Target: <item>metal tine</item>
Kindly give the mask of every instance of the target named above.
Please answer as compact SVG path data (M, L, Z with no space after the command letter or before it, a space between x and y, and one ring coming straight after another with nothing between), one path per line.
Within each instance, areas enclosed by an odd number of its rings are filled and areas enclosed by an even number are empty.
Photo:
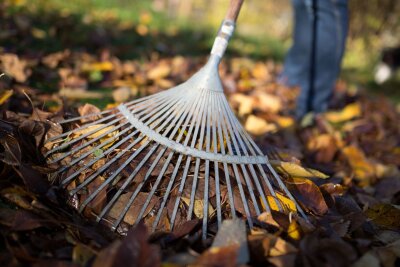
M236 118L232 116L229 116L230 122L230 124L238 131L234 131L234 133L244 154L249 157L249 153L247 150L247 146L252 155L256 155L254 151L251 147L249 143L244 139L241 138L243 138L243 134L241 131L241 127L238 127L237 122L238 122ZM261 186L258 176L255 172L254 168L252 164L248 164L247 167L248 167L253 178L253 180L260 194L261 198L262 201L266 210L270 212L270 208L266 197L263 189ZM223 105L225 109L225 114L230 113L231 111L226 100L224 98L222 101L224 105ZM244 141L245 140L246 144L246 146L243 141Z
M253 224L248 204L246 200L246 196L245 196L243 187L240 180L240 176L238 172L237 165L235 164L231 164L232 168L233 168L234 174L236 180L243 205L250 228L251 226L252 228ZM228 122L226 117L224 115L224 118L222 124L223 131L227 145L229 154L234 155L230 139L231 139L229 134L228 133L226 125ZM220 99L221 98L218 98L219 102L218 106L221 106Z
M138 133L139 133L139 130L136 130L115 144L107 150L103 152L101 156L97 157L78 170L62 181L62 185L64 185L69 182L83 171L87 169L101 158L102 158L107 155L113 151L122 144L124 143L134 136ZM160 108L157 109L153 111L144 117L143 116L143 120L144 120L150 117L150 120L145 123L148 124L157 119L160 114L164 114L163 115L162 117L166 117L171 113L165 112L167 111L171 112L171 111L170 107L177 103L171 101L170 103L166 102L165 105L161 106L162 110L158 112L156 116L151 117L155 111L156 113ZM114 157L111 161L106 164L108 166L112 163L118 158ZM126 150L122 150L118 155L123 156L121 155L128 151ZM100 147L101 147L101 144L92 150L94 151ZM139 141L141 141L144 137L143 135ZM135 144L138 143L136 139ZM90 152L88 152L84 154L88 154ZM102 172L104 169L101 168Z
M61 160L71 154L73 154L94 142L100 139L110 133L119 129L124 126L128 124L128 121L124 122L126 123L120 124L118 126L111 129L97 137L66 153L64 154L60 157L52 160L50 163L53 163ZM136 111L141 111L135 116L140 116L151 110L152 114L153 114L169 103L170 102L164 102L156 108L154 109L150 106L148 106L144 108L139 109ZM97 149L101 147L104 146L117 138L127 131L126 129L119 133L113 138L109 140L101 146L94 149ZM94 131L97 132L98 130L113 124L118 121L119 121L125 118L122 115L121 117L115 120L108 123L108 124L103 127L95 129ZM133 127L134 126L130 126L128 130L132 129ZM87 156L89 154L85 154L87 155L83 157L81 157L81 159ZM86 136L92 134L93 133L89 133L89 134L84 136ZM70 141L67 145L71 145ZM48 153L52 152L53 151L49 151ZM62 169L65 170L65 167ZM77 160L75 163L78 162Z
M90 194L81 205L79 209L81 213L85 207L102 191L109 183L113 181L116 176L120 174L120 173L127 165L131 163L131 162L137 155L141 153L144 148L151 142L147 141L131 155L119 168L100 185L94 192Z
M208 160L205 160L205 171L204 196L203 215L202 234L202 238L204 241L207 237L207 229L208 215L209 187L209 178L210 160L206 159ZM206 134L206 141L205 139L206 147L206 152L210 152L210 143L211 135L210 137L211 111L211 107L210 103L214 97L215 97L213 92L209 90L210 98L211 98L208 106L207 107L207 113Z
M192 218L195 200L195 195L199 173L200 163L200 158L196 158L195 169L190 198L189 207L187 216L187 220L191 220ZM201 120L200 134L200 138L198 144L198 149L202 151L204 136L204 131L206 119L206 111L204 108ZM206 103L209 103L208 97L209 99L210 95L210 94L208 94Z
M157 178L155 183L154 183L151 191L150 191L148 196L138 216L138 218L142 218L144 213L145 212L150 201L154 194L157 189L162 177L166 170L175 152L171 151L168 156L168 157L165 162L162 169ZM175 125L175 127L170 135L171 139L177 132L182 124L183 121L188 114L189 116L189 110L191 106L192 101L188 101L184 104L186 104L178 114L180 114L181 115L175 117L174 125L179 118L179 122ZM181 131L180 135L184 135L183 134L184 131ZM196 93L192 96L196 97ZM139 220L137 220L135 224L137 224ZM160 210L162 211L162 207Z
M145 136L144 135L140 135L137 139L126 148L116 155L112 160L108 162L100 168L75 189L81 188L85 185L92 181L95 177L96 176L103 172L109 166L124 154L127 152L135 145L145 138ZM159 112L159 114L163 114L162 119L164 119L168 116L173 116L173 111L172 109L168 110L168 107L176 103L173 103L168 106L164 107L162 111ZM139 133L139 130L136 130L136 131L126 137L119 142L118 146L114 145L111 149L114 149L138 133ZM156 111L153 111L145 116L143 119L144 120L151 116L150 120L146 122L146 124L150 124L150 123L158 118L158 116L151 117L152 113ZM110 149L104 152L104 154L108 154L111 147ZM92 165L92 161L87 164L88 166ZM100 158L99 157L94 159L96 163L96 161ZM165 111L169 111L170 112L165 112Z
M132 194L128 202L125 206L123 210L120 215L114 223L112 227L115 230L121 222L123 218L124 218L130 207L136 198L140 191L143 186L154 169L158 164L161 158L164 154L167 149L165 146L160 152L147 172L142 182L138 185L136 189ZM170 124L168 128L163 134L165 137L175 123L178 118L176 116L174 122ZM146 207L147 208L151 198L148 198L146 202L147 202ZM139 214L138 218L142 216L145 210L145 208L141 214ZM163 174L165 171L165 169L161 170L160 174ZM175 131L170 135L172 136L177 132ZM166 168L167 167L169 163L163 166ZM161 129L164 127L162 126L159 128Z
M165 206L170 193L172 187L181 164L183 156L183 154L179 154L178 161L177 159L173 173L171 177L168 185L163 197L163 202L162 202L152 227L154 231L161 217L162 212ZM190 120L194 117L194 110L198 107L195 105L200 105L198 100L194 106L192 106L187 116L180 132L176 140L179 143L183 136L184 132L186 129ZM185 147L190 139L190 134L192 133L187 133L184 143ZM190 128L192 129L193 124ZM202 96L203 92L201 92Z
M98 128L92 130L85 134L81 135L81 136L63 144L60 146L54 148L46 153L46 157L51 154L55 152L63 149L74 143L75 143L99 131L100 130L105 128L123 119L122 115L121 117L114 120ZM117 116L117 114L113 114L109 116L83 125L79 128L71 130L58 136L48 139L47 142L61 138L69 135L69 134L81 131L89 127L100 123L104 121L106 121L116 116ZM150 106L145 106L137 109L139 110L136 111L142 111L148 109L150 109ZM161 99L158 103L163 101L163 99Z
M134 127L129 127L131 128L127 128L120 132L114 137L98 145L89 151L86 152L77 158L73 160L66 166L64 166L57 171L56 172L56 173L60 173L64 171L74 165L80 161L84 158L93 153L93 151L97 151L96 150L101 148L116 140L120 136L124 134L133 128ZM50 162L50 163L54 163L59 161L66 157L60 157Z
M243 139L252 153L257 156L257 153L253 147L255 147L257 151L258 147L254 142L250 136L244 130L239 121L235 118L234 121L235 126L238 131L241 135ZM276 198L276 194L261 164L257 164L257 166L266 184L270 194L274 196L274 200L278 206L279 210L284 210L281 204ZM268 200L265 206L268 212L270 212L270 206ZM263 155L259 149L258 151L258 155ZM225 107L225 109L229 107L226 102Z
M285 193L295 204L297 209L304 218L308 220L304 212L298 204L296 200L295 200L293 196L283 183L279 176L270 164L267 156L265 156L268 162L267 164L266 164L269 170L272 174L276 181L278 182L279 186ZM251 137L245 132L238 121L236 120L237 129L238 129L246 136L245 140L248 140L259 155L263 155L263 154L260 149L255 143ZM276 194L271 185L262 167L260 166L259 165L260 170L263 175L263 177L266 182L269 189L271 193L275 198L275 201L280 208L283 209L283 208L280 202L276 200Z
M134 178L137 173L138 173L145 163L150 157L158 147L158 144L152 147L152 148L137 166L135 169L126 180L124 183L118 190L113 197L108 203L106 206L97 217L97 221L98 223L101 219L108 211L114 204L125 189L130 183ZM167 120L155 131L159 132L163 129L172 117L170 117L171 118ZM166 132L168 132L172 126L174 124L170 124L169 130L168 128ZM133 158L130 160L127 161L129 162L134 159ZM147 143L143 146L143 147L147 146ZM111 180L113 179L107 178L107 180Z
M136 167L134 171L133 171L114 195L113 197L102 210L100 214L98 215L97 216L96 221L99 222L115 203L128 185L132 182L136 175L147 161L153 154L159 146L158 144L155 144L149 151L146 155Z
M147 172L143 180L143 181L140 182L135 190L132 194L119 216L115 221L112 226L111 229L115 231L118 226L121 222L130 208L137 196L140 192L141 189L148 179L156 166L157 166L161 158L164 154L167 149L166 147L163 147L150 167Z
M293 196L287 188L279 177L275 170L273 168L270 163L267 163L267 166L270 171L273 175L277 181L280 187L285 193L289 198L291 200L295 203L297 209L304 219L308 221L308 219L306 215L298 203L294 198Z
M196 143L198 132L200 124L196 123L202 115L205 109L205 105L206 103L205 98L204 96L200 98L200 103L196 111L194 112L195 116L192 117L192 122L189 129L187 136L188 136L187 140L185 140L185 144L186 146L188 142L193 131L195 128L191 142L191 148L195 148L194 147ZM170 221L171 227L171 232L173 229L174 223L176 218L177 212L180 202L181 196L183 192L187 176L191 161L192 158L189 154L187 157L185 166L184 171L182 175L181 182L178 191Z
M260 210L258 205L258 201L255 196L254 193L253 186L251 182L248 174L244 164L240 164L249 193L252 200L254 202L253 205L255 208L257 215L260 214ZM227 127L233 142L234 147L237 152L238 156L241 156L242 154L238 145L236 138L235 132L232 128L231 121L232 123L232 117L235 115L230 111L232 110L224 110L224 112L223 112L226 117L227 123ZM223 106L226 101L226 98L222 98L221 100L220 98L220 105Z
M95 116L103 115L111 112L117 110L117 108L113 108L113 109L103 111L89 114L83 116L79 116L64 120L63 120L57 123L62 124L68 123L79 120ZM153 94L155 95L151 95L143 97L142 98L133 100L129 102L125 103L125 106L130 106L139 102L143 102L151 98L156 98L160 97L160 94ZM160 93L164 93L168 91L162 91L164 92L160 92Z
M216 195L217 217L217 221L218 227L220 227L222 222L221 200L220 189L219 170L217 161L214 161L215 185ZM211 114L214 116L212 120L212 125L213 147L213 151L216 155L218 152L217 129L215 128L217 127L216 122L220 120L220 113L215 110L216 106L216 101L214 96L211 100ZM224 142L220 143L220 149L224 144L222 143Z
M232 218L236 218L235 203L234 205L233 191L231 185L229 172L228 168L228 164L225 162L223 162L225 178L227 186L228 192L228 196L231 209L231 212ZM222 154L224 155L226 154L225 149L224 137L222 131L221 120L218 120L218 131L219 141L221 145L220 148ZM217 105L217 111L219 115L221 110L219 105ZM218 98L217 100L217 104L218 104Z
M51 163L49 164L57 162L65 158L70 155L74 154L79 151L92 144L111 133L116 131L123 127L124 126L128 124L126 123L122 123L124 124L118 124L118 126L113 128L102 134L93 139L92 139L73 149L68 152L64 153L63 154L63 155L49 162ZM133 126L130 126L130 127L118 132L115 136L108 138L110 140L105 141L106 144L103 145L105 145L117 139L122 135L133 128Z

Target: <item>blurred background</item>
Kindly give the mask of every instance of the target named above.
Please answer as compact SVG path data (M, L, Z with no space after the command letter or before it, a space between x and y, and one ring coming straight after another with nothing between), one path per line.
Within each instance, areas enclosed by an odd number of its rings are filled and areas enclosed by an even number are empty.
M109 48L112 53L122 59L132 58L145 60L152 57L181 55L186 56L208 55L214 36L225 13L229 0L215 0L211 1L199 0L67 0L3 0L0 6L0 53L9 52L17 53L29 51L40 54L60 51L64 49L85 49L96 54L98 49ZM400 0L350 0L350 27L346 53L343 65L342 79L355 86L361 86L372 93L388 95L395 103L400 103L400 80L398 72L394 72L390 79L378 85L374 79L374 70L382 58L382 51L387 48L400 47ZM285 54L291 43L292 10L289 0L270 1L260 0L248 0L244 5L238 23L237 33L230 46L228 55L241 56L261 60L272 60L278 64L282 62Z

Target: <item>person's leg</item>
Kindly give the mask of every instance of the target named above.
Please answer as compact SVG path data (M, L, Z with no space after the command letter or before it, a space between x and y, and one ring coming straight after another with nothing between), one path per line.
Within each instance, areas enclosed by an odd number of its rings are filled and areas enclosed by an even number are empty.
M335 84L340 71L340 67L344 51L348 25L347 0L317 0L317 25L315 57L314 66L315 70L314 81L310 81L313 83L313 90L309 95L309 109L317 113L324 112L328 107L329 101L332 95Z
M292 35L293 43L286 56L284 64L283 72L281 76L285 83L291 86L299 85L302 78L307 74L309 66L309 56L311 44L311 22L310 17L307 11L307 7L304 0L292 0L293 12L293 31Z

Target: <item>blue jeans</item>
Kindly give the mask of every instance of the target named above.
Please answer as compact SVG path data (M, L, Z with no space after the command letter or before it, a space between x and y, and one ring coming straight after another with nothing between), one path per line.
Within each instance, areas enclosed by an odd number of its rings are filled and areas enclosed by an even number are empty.
M292 0L294 11L294 19L293 44L285 58L283 76L291 86L299 86L301 91L297 101L296 115L299 119L308 112L312 111L317 113L324 112L327 108L338 76L340 71L340 67L345 47L348 25L348 9L347 0Z

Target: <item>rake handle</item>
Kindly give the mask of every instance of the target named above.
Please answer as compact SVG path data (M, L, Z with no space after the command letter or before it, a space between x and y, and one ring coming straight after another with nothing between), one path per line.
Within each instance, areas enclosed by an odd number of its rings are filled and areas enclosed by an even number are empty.
M225 17L226 20L230 20L234 22L236 22L237 19L242 5L244 1L245 0L231 0L229 8L227 13Z

